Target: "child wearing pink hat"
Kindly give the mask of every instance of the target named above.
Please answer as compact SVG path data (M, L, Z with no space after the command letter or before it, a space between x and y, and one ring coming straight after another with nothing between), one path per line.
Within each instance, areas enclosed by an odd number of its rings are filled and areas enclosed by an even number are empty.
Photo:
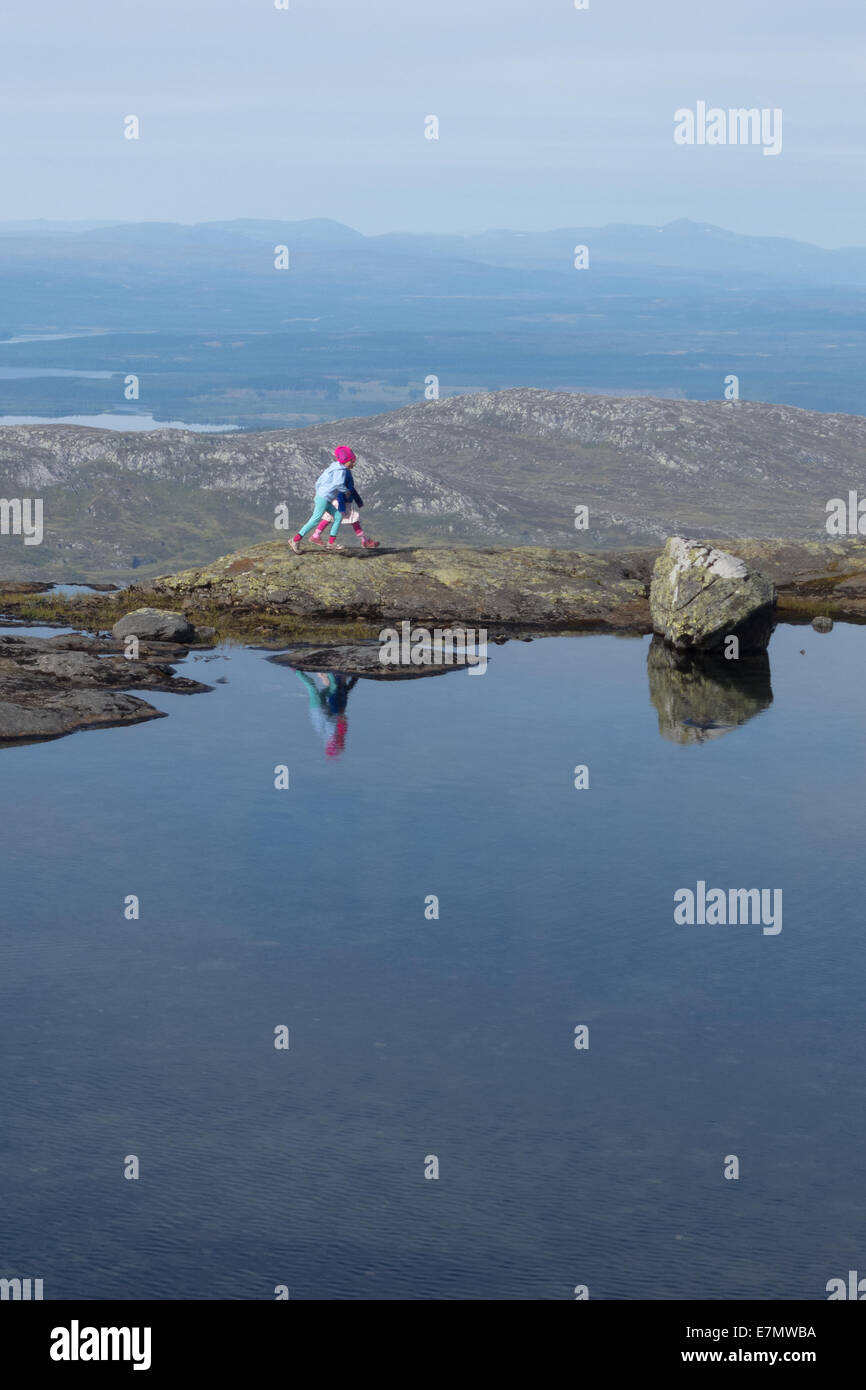
M315 527L312 542L323 547L322 534L328 523L332 521L329 539L326 548L330 550L344 550L343 546L337 543L336 537L345 514L365 548L376 548L379 543L368 538L361 527L359 512L364 503L354 487L351 472L357 457L349 446L338 446L334 451L335 463L327 468L317 480L314 510L311 516L290 542L291 547L297 554L302 539Z

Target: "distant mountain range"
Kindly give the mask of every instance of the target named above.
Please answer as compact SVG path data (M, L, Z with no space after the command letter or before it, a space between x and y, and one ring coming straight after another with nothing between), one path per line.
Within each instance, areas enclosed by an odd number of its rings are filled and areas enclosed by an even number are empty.
M64 254L87 258L87 248L112 249L120 256L128 248L186 255L192 250L234 250L265 245L286 244L291 248L323 248L359 254L372 253L397 259L464 261L497 268L572 274L574 247L587 245L592 268L603 274L653 267L683 274L760 276L816 284L866 284L866 248L827 249L788 238L741 235L710 224L681 219L661 226L614 224L598 227L569 227L541 232L497 229L461 235L391 233L368 236L334 220L237 219L196 224L156 223L0 222L0 239L6 239L5 253L10 255L12 242L59 239L65 243Z
M497 230L462 236L364 235L336 221L238 220L197 224L0 224L0 416L83 416L134 408L158 420L261 429L373 414L423 400L432 377L441 397L521 387L685 399L722 399L727 377L737 376L741 399L866 415L866 249L828 250L787 239L744 236L685 220L658 227L565 228L541 233ZM138 404L129 406L123 392L129 373L139 378ZM289 248L288 270L274 267L277 246ZM588 268L575 269L575 247L588 247Z
M518 388L423 403L389 413L300 429L211 436L179 431L130 434L57 425L0 428L0 497L43 497L46 535L42 545L25 547L20 537L0 536L0 578L121 579L197 565L253 541L274 538L274 507L287 501L293 529L310 513L315 479L338 442L349 442L360 456L355 479L366 504L363 517L371 534L391 543L541 544L591 549L655 544L674 531L722 537L824 539L827 501L857 488L866 496L866 418L763 404L599 397ZM575 530L576 507L589 508L589 529Z

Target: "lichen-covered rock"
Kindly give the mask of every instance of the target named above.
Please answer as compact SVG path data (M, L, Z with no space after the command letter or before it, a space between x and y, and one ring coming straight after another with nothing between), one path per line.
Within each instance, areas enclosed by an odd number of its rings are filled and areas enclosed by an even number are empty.
M196 635L195 628L184 615L178 612L148 608L140 608L127 613L112 626L112 635L118 639L133 635L141 639L156 641L185 643L194 642Z
M811 625L816 632L823 633L828 633L833 629L834 625L833 619L825 615L816 615L813 619Z
M650 594L650 604L653 630L677 650L713 651L722 647L729 636L737 636L742 651L765 649L773 628L776 597L774 584L738 557L704 543L677 536L670 538L654 566Z
M107 597L81 592L67 598L20 598L0 585L0 628L17 624L21 604L26 604L26 626L36 621L95 630L110 628L125 609L165 604L195 624L196 642L210 641L215 624L220 634L248 637L265 619L297 639L332 640L324 629L334 624L353 626L340 637L369 636L384 623L407 618L429 626L456 621L514 634L516 630L652 632L648 589L659 548L598 553L535 547L348 550L334 556L311 549L295 556L284 541L270 541L230 554L203 567L152 580ZM866 541L732 540L722 537L705 541L707 547L726 551L776 587L778 621L810 622L817 613L838 620L866 621Z
M554 629L648 629L646 590L650 559L530 547L379 550L326 554L311 548L295 555L285 542L268 542L220 559L205 568L152 580L148 591L175 602L190 595L209 606L230 607L237 613L283 612L314 621L368 620L372 622L410 620L430 626L449 621L484 626L520 624Z

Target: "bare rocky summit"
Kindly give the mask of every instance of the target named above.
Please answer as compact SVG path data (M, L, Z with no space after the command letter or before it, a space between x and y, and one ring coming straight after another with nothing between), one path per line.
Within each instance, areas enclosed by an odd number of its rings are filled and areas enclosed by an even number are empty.
M191 612L213 606L232 616L281 613L312 622L458 622L551 629L638 627L645 619L650 556L627 557L531 547L356 551L332 554L310 549L296 556L285 542L269 542L223 558L204 568L155 579L144 592Z

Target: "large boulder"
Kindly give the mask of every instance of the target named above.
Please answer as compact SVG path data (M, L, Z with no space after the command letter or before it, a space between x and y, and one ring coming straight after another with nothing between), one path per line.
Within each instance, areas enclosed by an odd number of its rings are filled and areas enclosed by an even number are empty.
M654 565L650 594L650 604L653 630L678 651L712 652L722 648L728 636L735 635L742 651L765 649L773 629L776 594L773 582L748 566L744 560L707 544L681 537L672 537Z
M120 639L133 635L143 640L183 643L195 641L196 632L194 627L183 614L175 611L141 608L127 613L112 626L113 638Z

